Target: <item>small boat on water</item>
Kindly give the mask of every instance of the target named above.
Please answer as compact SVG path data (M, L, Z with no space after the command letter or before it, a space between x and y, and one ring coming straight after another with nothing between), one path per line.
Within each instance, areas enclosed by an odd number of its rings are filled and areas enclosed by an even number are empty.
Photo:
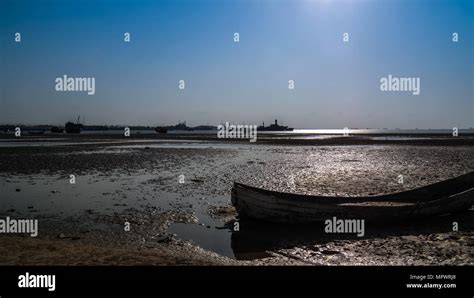
M235 182L232 191L232 203L241 217L272 222L301 224L324 221L336 217L342 219L364 219L371 222L391 222L407 220L413 220L421 218L455 213L467 210L474 205L474 171L461 176L436 183L412 190L385 195L361 197L339 197L303 195L277 192L249 186Z

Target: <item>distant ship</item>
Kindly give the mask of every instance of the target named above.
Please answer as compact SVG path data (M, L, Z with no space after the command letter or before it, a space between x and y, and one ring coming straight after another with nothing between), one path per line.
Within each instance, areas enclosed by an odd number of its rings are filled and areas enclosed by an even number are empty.
M167 127L156 127L155 130L158 134L159 133L163 134L167 133L168 130Z
M187 127L186 122L186 121L182 122L179 122L179 124L172 126L167 127L169 131L170 130L187 131L193 131L194 129L190 127Z
M80 115L77 120L77 123L70 122L70 121L65 124L65 129L66 133L80 133L82 130L83 126L84 125L80 124Z
M288 126L284 126L278 125L277 120L275 120L275 123L270 125L270 126L265 127L265 126L264 122L263 125L257 127L257 131L293 131L293 128L289 128Z
M184 122L180 122L176 125L172 126L160 126L155 128L155 131L159 133L166 133L169 131L208 131L217 130L217 126L207 125L202 125L194 127L189 127L187 126L185 120Z
M44 134L44 131L42 130L28 130L28 133L32 135L40 135Z

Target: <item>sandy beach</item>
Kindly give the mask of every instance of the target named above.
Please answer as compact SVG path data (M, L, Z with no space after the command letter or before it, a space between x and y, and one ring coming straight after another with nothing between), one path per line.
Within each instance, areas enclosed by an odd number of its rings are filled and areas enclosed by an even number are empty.
M108 135L65 135L25 136L19 141L5 134L0 137L1 217L39 219L39 237L33 238L23 235L0 235L0 264L5 265L284 265L457 265L474 264L474 211L396 226L370 226L363 238L324 235L322 226L292 227L241 221L230 203L230 191L234 181L273 190L304 194L357 196L383 194L407 190L461 175L474 169L474 137L451 138L443 136L392 138L388 136L369 137L365 136L304 139L285 137L262 137L255 145L246 141L218 140L209 136L159 135L141 135L126 139ZM242 225L239 232L232 231L231 226L237 220ZM454 220L459 224L459 232L451 231ZM70 184L70 174L75 176L75 184ZM124 229L124 223L130 223L130 231ZM397 180L403 174L403 185Z

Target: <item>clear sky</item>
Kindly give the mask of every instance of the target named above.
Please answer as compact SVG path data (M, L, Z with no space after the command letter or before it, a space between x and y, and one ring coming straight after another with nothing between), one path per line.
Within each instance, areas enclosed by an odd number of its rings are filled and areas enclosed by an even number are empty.
M74 0L54 1L0 0L0 124L60 124L84 115L87 124L163 125L186 120L188 125L217 124L223 121L252 124L268 123L276 118L295 128L384 128L429 128L474 127L473 35L474 1L436 0L338 0L305 1L261 0L193 0L153 1ZM390 75L401 77L420 77L422 94L415 96L408 92L380 92L380 78ZM91 96L84 92L55 92L55 79L64 74L73 77L95 77L96 93ZM123 42L123 32L131 32L131 43ZM459 32L459 43L452 43L452 32ZM288 90L288 80L295 80L295 90ZM240 43L234 43L233 33L240 32ZM186 88L179 91L178 80L185 80ZM21 43L15 43L15 32L21 32ZM349 43L343 43L343 32L349 33Z

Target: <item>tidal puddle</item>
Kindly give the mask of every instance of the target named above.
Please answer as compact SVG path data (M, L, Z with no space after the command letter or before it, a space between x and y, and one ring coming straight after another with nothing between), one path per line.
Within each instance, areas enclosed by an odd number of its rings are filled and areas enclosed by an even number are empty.
M181 239L192 243L202 248L224 256L235 258L234 252L231 245L231 239L232 233L227 229L222 229L218 230L214 224L196 224L174 223L168 228L168 232L177 235Z
M224 227L225 221L209 216L209 210L211 206L221 205L229 200L226 196L183 196L177 193L171 193L161 190L157 181L165 180L167 173L161 172L159 177L146 173L129 176L119 173L107 175L97 174L78 175L74 184L70 184L70 177L63 175L17 175L13 177L2 177L0 184L0 192L2 196L0 203L0 214L11 216L51 218L61 219L85 214L104 214L119 213L126 210L133 209L139 212L151 207L156 208L162 212L184 212L196 220L187 219L192 223L177 222L171 223L167 231L183 240L191 242L203 248L228 257L234 257L231 245L231 231Z

